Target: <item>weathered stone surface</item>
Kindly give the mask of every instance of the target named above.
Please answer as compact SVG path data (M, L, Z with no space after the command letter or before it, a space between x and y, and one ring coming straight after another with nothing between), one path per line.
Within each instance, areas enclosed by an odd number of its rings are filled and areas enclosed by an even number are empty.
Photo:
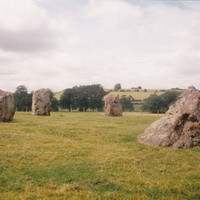
M14 96L12 93L3 91L4 90L0 90L0 122L11 122L13 121L13 117L15 113Z
M108 116L122 116L123 114L122 107L119 100L119 95L114 95L110 94L112 95L107 95L105 98L105 115Z
M154 146L159 146L179 148L187 148L195 146L200 146L200 91L196 89L192 86L191 86L179 96L178 99L174 105L172 105L166 113L165 116L151 124L145 131L145 132L138 136L138 142L143 143Z
M32 111L33 115L44 115L48 116L50 115L51 107L50 97L51 95L51 90L49 89L39 89L41 90L37 90L33 95L32 100Z

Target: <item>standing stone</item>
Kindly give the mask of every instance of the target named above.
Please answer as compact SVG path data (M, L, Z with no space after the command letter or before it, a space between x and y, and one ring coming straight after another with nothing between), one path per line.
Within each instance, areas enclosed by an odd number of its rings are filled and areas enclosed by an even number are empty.
M32 100L32 114L35 115L43 115L50 116L51 106L50 97L51 99L51 90L49 89L39 89L41 90L37 90L33 95Z
M178 99L174 105L170 106L169 110L166 112L165 116L151 124L145 131L145 132L138 136L138 142L154 146L159 146L179 148L187 148L195 146L200 146L200 91L196 89L191 85L189 88L180 95L179 95Z
M3 91L4 90L0 90L0 122L11 122L13 121L13 117L15 113L14 96L12 93Z
M122 107L120 103L119 96L120 95L116 95L110 94L111 95L107 95L105 98L105 115L108 116L122 116L123 114Z

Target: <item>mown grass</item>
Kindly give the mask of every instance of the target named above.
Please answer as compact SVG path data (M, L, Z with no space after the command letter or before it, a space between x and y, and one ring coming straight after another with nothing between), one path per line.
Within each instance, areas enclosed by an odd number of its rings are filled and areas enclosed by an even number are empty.
M160 118L160 116L152 115L129 113L120 118L106 117L101 113L96 112L80 113L76 112L72 113L66 112L51 113L51 117L38 116L34 116L30 113L16 112L13 123L0 123L0 199L200 199L200 148L196 147L191 149L184 150L158 147L156 148L137 143L137 136L144 131L147 126L154 121Z

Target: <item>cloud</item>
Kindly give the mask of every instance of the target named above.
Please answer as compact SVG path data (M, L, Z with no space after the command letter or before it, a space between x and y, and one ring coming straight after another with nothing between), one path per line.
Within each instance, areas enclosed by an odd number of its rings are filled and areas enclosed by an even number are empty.
M178 4L167 3L160 1L150 1L143 3L135 1L123 0L86 0L82 1L62 0L23 0L19 1L9 0L2 0L0 3L0 81L2 89L14 91L17 86L23 84L31 91L44 87L48 87L55 91L61 90L76 85L92 84L99 83L108 88L113 88L114 84L120 82L124 88L129 88L140 85L145 88L166 88L179 87L184 88L193 83L198 89L199 60L200 38L200 6L197 2L195 6L188 6L187 2L182 2Z
M7 51L18 51L29 52L42 50L50 48L55 48L56 42L56 27L54 27L53 20L47 17L45 10L41 8L36 7L33 0L24 0L20 1L8 0L2 0L0 3L0 48Z
M169 60L170 62L170 66L174 66L174 70L177 74L184 75L194 76L195 75L200 75L200 67L199 69L200 63L200 51L198 52L183 52L179 51L181 52L172 53Z
M115 27L120 25L123 23L127 23L132 21L139 20L142 14L141 12L141 8L138 6L132 6L129 4L125 2L121 1L110 1L102 0L98 1L94 0L90 0L88 6L86 7L85 14L86 17L98 23L102 23L104 26Z

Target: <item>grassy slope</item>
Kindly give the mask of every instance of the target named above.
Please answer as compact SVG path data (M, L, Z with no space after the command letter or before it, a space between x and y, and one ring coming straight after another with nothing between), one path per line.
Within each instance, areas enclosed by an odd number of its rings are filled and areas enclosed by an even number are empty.
M63 93L63 91L58 91L60 92L54 92L55 99L56 97L59 101L60 99L60 97Z
M164 93L165 92L160 92L160 90L153 89L149 89L149 90L146 91L148 92L143 92L143 90L138 91L140 92L136 92L133 90L130 91L132 92L122 92L116 91L118 92L113 91L109 93L111 94L115 94L120 96L121 97L123 95L129 96L130 95L136 100L144 100L144 99L149 97L150 95L155 93L156 90L158 92L155 94L160 95Z
M16 112L13 123L0 123L0 131L0 199L174 199L200 199L200 148L196 148L183 150L176 150L169 148L157 148L139 144L136 141L138 134L142 133L149 124L160 118L156 115L144 115L129 113L120 118L106 117L101 113L81 113L77 112L71 113L54 113L49 117L40 117L31 115L31 113L24 113Z

